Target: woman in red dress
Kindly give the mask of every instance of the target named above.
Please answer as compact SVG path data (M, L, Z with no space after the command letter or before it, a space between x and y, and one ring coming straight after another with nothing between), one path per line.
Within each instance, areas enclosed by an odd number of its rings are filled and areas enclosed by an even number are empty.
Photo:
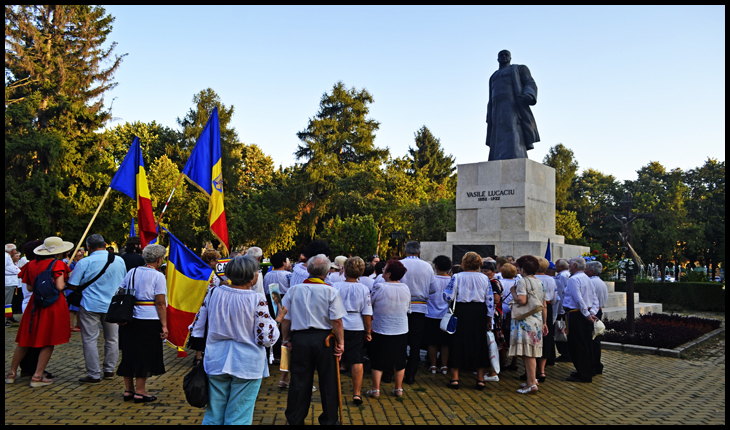
M40 387L52 384L53 380L44 376L44 371L52 355L54 346L69 342L70 338L69 315L68 307L64 294L60 293L55 303L45 308L33 304L33 298L24 312L16 338L17 345L12 359L11 368L5 379L5 383L14 383L20 361L23 359L29 348L41 348L37 367L31 379L30 387ZM50 237L45 239L44 244L34 249L37 259L28 263L22 275L22 280L27 286L28 291L32 291L35 278L42 272L48 269L53 261L53 277L56 287L61 292L64 288L70 271L68 267L60 258L62 254L72 249L74 244L64 241L58 237Z

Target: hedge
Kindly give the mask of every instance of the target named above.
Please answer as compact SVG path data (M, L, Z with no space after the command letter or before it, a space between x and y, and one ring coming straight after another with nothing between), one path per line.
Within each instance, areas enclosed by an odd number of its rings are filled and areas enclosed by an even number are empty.
M639 293L641 302L659 303L679 306L686 309L701 311L725 311L725 284L710 282L700 282L696 283L686 282L679 283L673 282L635 282L634 287L634 292ZM626 282L615 282L615 291L626 292Z

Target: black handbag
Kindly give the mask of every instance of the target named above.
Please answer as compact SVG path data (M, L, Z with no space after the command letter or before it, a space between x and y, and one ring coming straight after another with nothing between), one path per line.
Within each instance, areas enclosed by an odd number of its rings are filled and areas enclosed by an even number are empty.
M189 373L184 376L183 383L183 388L187 402L194 407L202 408L207 405L209 398L208 376L204 368L204 360L201 360ZM208 318L206 318L205 334L203 338L207 338L208 326ZM209 294L211 297L215 287L210 290Z
M109 252L108 259L105 265L99 273L93 278L89 281L79 286L66 297L67 303L74 306L79 307L83 296L82 293L84 289L98 280L105 272L109 266L115 259L115 255L113 252Z
M208 378L204 368L203 360L201 360L188 374L184 376L183 383L183 388L187 402L194 407L202 408L207 405L209 396L208 391Z
M134 292L134 280L136 273L136 268L135 268L130 278L131 288L131 292L129 284L124 292L119 292L113 297L106 315L105 321L109 323L131 323L133 319L133 315L136 298Z

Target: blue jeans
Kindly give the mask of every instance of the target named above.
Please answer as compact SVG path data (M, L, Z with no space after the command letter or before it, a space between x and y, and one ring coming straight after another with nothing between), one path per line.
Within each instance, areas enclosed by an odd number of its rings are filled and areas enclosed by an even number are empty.
M251 425L252 423L255 403L262 379L247 380L225 374L223 375L209 375L209 399L202 425L208 425Z

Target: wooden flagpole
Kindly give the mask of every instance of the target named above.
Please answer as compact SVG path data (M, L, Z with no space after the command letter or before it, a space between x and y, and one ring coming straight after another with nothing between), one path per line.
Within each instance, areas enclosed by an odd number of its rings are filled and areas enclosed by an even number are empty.
M98 207L97 207L96 211L81 238L77 244L76 247L71 255L73 260L73 258L83 242L92 225L100 210L108 195L112 188L110 186L106 191Z

